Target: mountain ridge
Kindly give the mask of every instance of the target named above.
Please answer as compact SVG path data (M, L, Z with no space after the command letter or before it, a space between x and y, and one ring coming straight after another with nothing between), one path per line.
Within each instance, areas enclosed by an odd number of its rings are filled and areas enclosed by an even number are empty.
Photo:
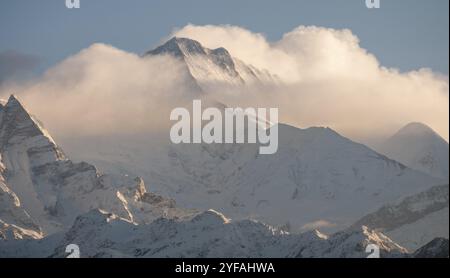
M109 172L120 171L127 174L141 176L150 183L157 193L171 198L184 208L215 209L234 219L253 218L275 226L289 226L296 231L304 227L313 227L319 223L328 223L326 230L339 230L390 201L425 190L431 186L444 183L442 179L434 178L405 166L363 145L352 141L327 128L318 128L299 129L290 125L279 124L279 148L277 153L268 156L258 155L258 144L168 144L149 147L149 143L142 145L132 143L133 148L120 142L111 143L114 149L107 145L97 145L91 149L86 141L83 146L89 148L87 157L102 169ZM152 137L146 137L145 142L156 142ZM75 155L82 158L83 154L79 152L70 151ZM309 214L299 214L295 212L306 210ZM353 198L356 202L347 202L348 198Z
M39 226L38 230L48 235L66 228L78 215L95 207L112 212L129 221L143 222L150 221L161 214L173 215L184 214L183 210L175 208L173 200L167 199L147 191L143 179L111 174L101 174L95 166L85 162L74 163L66 157L45 129L39 125L15 97L11 96L7 104L0 109L0 141L1 175L0 179L3 195L10 196L8 200L12 200L4 210L0 210L0 220L13 212L18 215L18 210L25 210L22 214L26 215Z
M184 62L184 64L192 79L202 90L207 92L216 89L217 85L224 86L228 86L235 89L241 86L252 85L273 84L278 82L278 78L266 70L262 70L246 64L240 60L232 56L225 48L221 47L214 49L210 49L202 46L200 42L192 39L179 37L174 37L152 50L146 52L143 57L155 55L170 55Z

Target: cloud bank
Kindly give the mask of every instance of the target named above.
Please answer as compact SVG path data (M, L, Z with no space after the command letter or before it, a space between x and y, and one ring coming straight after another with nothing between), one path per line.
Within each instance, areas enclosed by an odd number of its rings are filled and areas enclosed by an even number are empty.
M282 36L279 41L269 42L262 34L254 33L236 26L216 26L210 25L202 26L189 25L174 31L173 35L193 38L212 48L222 46L228 49L232 55L259 68L266 69L276 74L284 81L286 86L278 88L277 93L267 94L262 98L252 94L252 99L279 106L282 120L304 128L312 125L329 126L355 139L364 141L387 136L409 122L418 121L427 124L448 140L449 93L448 77L425 68L403 73L393 68L386 68L379 64L375 56L360 46L358 38L348 29L339 30L312 26L300 26ZM237 104L242 100L236 99Z
M178 100L191 94L188 80L180 62L169 57L155 57L143 58L135 54L129 53L104 44L95 44L64 60L64 61L49 70L41 77L25 84L21 83L0 88L2 97L6 99L8 95L13 93L23 102L30 112L34 114L53 132L62 137L81 136L111 135L132 133L160 128L168 119L169 108L177 105Z
M358 38L349 30L339 30L310 26L300 26L287 33L278 41L270 42L263 35L235 26L202 26L188 25L174 31L171 35L193 38L209 48L225 47L232 55L249 64L277 75L282 82L276 86L240 88L241 92L225 93L229 88L206 93L232 106L278 107L281 121L301 127L316 126L329 126L345 135L360 141L368 141L388 135L408 122L417 121L427 124L448 140L449 112L448 78L425 68L403 73L395 69L382 67L373 54L360 47ZM165 125L169 118L170 110L196 93L181 62L169 57L143 57L102 44L95 44L66 59L46 72L42 77L28 82L0 87L0 96L5 97L12 92L25 102L26 106L43 121L50 130L60 136L99 135L148 131Z

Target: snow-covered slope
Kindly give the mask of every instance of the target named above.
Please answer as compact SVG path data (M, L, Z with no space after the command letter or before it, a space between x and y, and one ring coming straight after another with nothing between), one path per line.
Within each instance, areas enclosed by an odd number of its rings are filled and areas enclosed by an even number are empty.
M42 238L43 234L38 224L30 216L22 206L20 201L16 194L6 185L4 176L5 169L1 161L1 154L0 156L0 240L11 239L25 239L30 238L37 239Z
M279 147L277 153L270 155L258 155L258 145L240 144L190 144L170 145L166 142L149 137L141 142L129 140L107 144L98 144L83 142L86 152L73 145L70 149L75 156L92 161L102 169L142 176L152 187L155 192L173 198L180 206L205 210L210 208L218 210L235 219L253 218L272 225L290 227L294 230L305 230L320 228L326 231L338 231L350 225L363 216L374 211L386 203L424 190L444 181L410 169L405 166L341 136L329 128L315 128L301 129L279 124Z
M189 219L179 220L161 218L149 224L143 225L135 225L115 215L97 210L93 210L77 218L72 227L62 238L58 236L38 241L0 242L0 257L28 256L26 257L43 256L42 250L47 250L45 256L60 257L68 256L65 252L66 246L70 244L79 244L81 257L233 257L367 257L366 246L370 244L379 245L381 257L406 256L406 250L393 242L382 234L368 229L364 227L359 230L341 232L331 236L324 235L317 231L313 231L301 234L290 234L256 221L249 220L233 221L218 212L211 210L200 213ZM23 252L26 245L31 251Z
M153 162L148 164L138 156L135 167L152 166L149 176L156 188L173 196L186 207L207 210L201 213L175 207L175 201L147 191L141 178L133 179L124 174L103 175L92 165L84 162L75 163L68 159L40 123L31 116L13 95L0 111L0 189L0 257L64 257L67 244L78 243L84 256L111 257L367 257L366 246L373 244L380 246L381 256L405 256L407 251L384 235L365 227L353 227L328 236L313 229L318 228L340 230L365 213L387 201L422 190L440 181L388 159L362 145L353 142L326 128L299 129L279 124L280 150L274 155L258 155L258 145L235 144L223 145L159 145L158 151L147 157ZM234 221L209 208L230 213ZM313 230L303 233L288 233L288 230ZM260 219L284 228L263 224ZM128 146L142 155L142 149Z
M43 236L40 228L36 222L31 218L27 211L23 208L20 200L14 191L7 185L5 176L10 175L4 164L2 163L3 159L2 152L0 152L0 238L6 239L9 238L39 238ZM0 125L3 121L1 120L6 117L5 112L5 108L6 102L0 104Z
M0 204L0 219L5 219L5 223L21 225L18 221L25 222L27 216L17 217L29 214L32 223L36 223L46 234L67 228L77 216L92 209L99 208L112 212L130 221L147 222L164 214L168 216L179 214L172 201L147 192L142 179L138 178L133 179L127 176L100 174L95 167L85 162L75 163L67 158L39 122L32 117L15 97L11 96L6 105L1 107L0 114L0 152L4 179L0 179L1 191L0 200L7 200Z
M369 214L358 221L353 226L358 227L364 225L381 231L395 241L410 250L415 250L437 237L449 238L449 185L442 185L440 186L435 186L423 192L407 197L392 204L386 205L375 212Z
M421 123L410 123L404 127L380 146L380 152L410 167L424 172L437 177L449 179L449 144L439 135L429 127Z
M329 128L309 128L304 130L279 124L279 150L273 155L259 155L255 152L243 165L238 165L225 182L223 193L214 195L215 202L225 199L230 203L224 203L225 213L233 215L243 211L265 222L275 225L287 225L296 228L309 229L319 227L336 231L344 228L358 218L380 205L410 193L419 191L428 186L435 185L437 181L427 176L411 170L396 162L388 159L366 147L346 139ZM239 156L246 152L251 153L250 149L232 155Z
M449 258L449 240L444 238L436 238L431 241L425 245L414 252L413 257L418 258Z
M0 174L0 220L4 225L5 228L14 226L33 230L40 231L38 226L29 215L22 207L19 199L15 193L6 185L2 174ZM2 168L2 165L0 165L0 173Z
M207 91L215 88L216 85L225 85L236 86L256 84L272 83L277 82L277 78L266 70L261 70L246 64L238 59L231 56L229 52L224 48L210 49L204 47L197 41L187 38L174 37L162 45L146 53L145 55L171 55L185 62L186 69L202 90Z

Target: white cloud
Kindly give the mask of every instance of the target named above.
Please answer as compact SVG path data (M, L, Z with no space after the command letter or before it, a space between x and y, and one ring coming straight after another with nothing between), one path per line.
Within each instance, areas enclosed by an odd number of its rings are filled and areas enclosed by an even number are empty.
M266 88L245 88L246 92L230 94L209 91L215 98L236 106L278 107L281 121L302 127L315 125L329 126L346 135L359 140L366 140L390 134L408 122L419 121L429 125L448 140L449 112L448 78L424 69L405 73L382 67L374 56L360 46L358 38L349 30L338 30L311 26L307 27L301 26L285 34L279 41L270 42L262 35L234 26L200 26L189 25L174 31L172 35L194 38L209 48L226 47L233 56L259 68L267 69L276 74L285 82L282 86ZM151 57L143 58L107 45L95 44L50 69L44 76L28 83L0 88L0 95L17 94L36 115L55 133L67 135L83 135L132 132L159 127L169 119L170 110L182 96L191 96L194 92L186 84L188 79L181 63L168 57Z
M58 135L71 136L86 136L106 134L115 134L135 132L160 127L168 121L168 115L170 107L176 105L176 100L182 96L193 94L186 85L187 76L179 61L168 57L152 57L142 58L134 54L119 50L111 46L102 44L95 44L73 56L69 57L59 64L47 71L44 76L27 84L17 84L1 90L3 97L7 98L8 94L15 93L22 100L32 113L36 115L49 128Z
M314 125L326 125L357 139L366 141L374 137L386 136L411 121L420 121L430 126L448 140L448 118L449 114L448 97L448 77L437 74L428 69L424 69L403 73L395 69L389 69L381 66L374 55L359 46L359 40L349 29L338 30L313 26L300 26L285 34L279 41L270 42L261 34L253 33L237 26L216 26L210 25L202 26L188 25L180 29L174 31L172 35L189 37L198 40L208 47L213 48L223 46L228 49L233 56L258 67L268 69L282 78L288 86L277 89L276 94L265 95L260 101L279 106L282 120L304 127ZM259 97L256 92L248 102L256 101ZM236 98L237 103L244 100Z

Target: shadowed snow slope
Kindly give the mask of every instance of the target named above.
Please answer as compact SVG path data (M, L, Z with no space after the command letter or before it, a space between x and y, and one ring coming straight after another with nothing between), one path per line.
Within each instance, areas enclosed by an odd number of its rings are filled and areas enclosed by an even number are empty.
M170 215L177 214L173 200L169 200L147 192L143 180L139 178L133 179L126 176L101 175L95 167L85 162L75 163L68 159L40 123L31 116L14 96L11 96L7 104L0 107L0 153L1 157L0 198L0 219L6 223L18 225L24 228L41 229L47 234L67 228L79 214L83 213L95 208L105 209L131 221L147 222L163 214Z
M444 238L435 238L427 244L422 247L415 252L414 252L413 256L416 258L449 258L449 240Z
M437 237L449 238L449 185L442 185L440 186L435 186L423 192L410 196L393 203L384 206L375 212L367 215L355 223L353 227L358 227L364 225L381 231L395 241L410 250L414 250L427 243Z
M437 177L444 178L448 181L449 175L449 144L440 136L429 127L421 123L410 123L401 129L394 135L381 145L380 151L391 158L396 160L414 169L416 169Z

